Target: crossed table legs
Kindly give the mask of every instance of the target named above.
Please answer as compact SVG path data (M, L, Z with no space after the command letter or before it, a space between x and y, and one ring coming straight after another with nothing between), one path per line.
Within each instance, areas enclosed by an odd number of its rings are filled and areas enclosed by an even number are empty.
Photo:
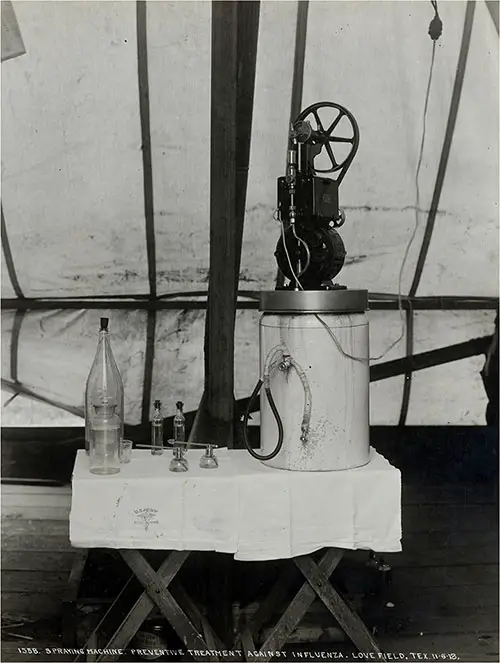
M111 662L120 659L119 650L125 649L141 626L156 606L173 628L195 660L204 661L219 661L218 653L227 649L218 637L206 618L176 578L179 571L189 555L189 551L171 551L156 572L140 551L125 549L119 551L133 574L121 592L87 641L84 650L101 652L94 655L86 654L86 660ZM254 659L257 651L259 662L270 661L273 652L281 650L310 607L317 595L350 639L360 651L376 653L379 660L384 659L376 642L358 615L346 603L330 583L329 578L340 561L343 550L329 547L324 553L318 565L310 554L293 558L294 563L306 580L288 605L259 650L255 647L254 638L263 625L271 618L284 599L294 578L288 568L278 580L267 597L261 602L257 611L243 628L233 650L241 648L245 660ZM138 595L137 579L145 590ZM169 588L175 579L175 598ZM75 660L85 660L81 654Z
M100 661L105 662L117 661L120 657L119 651L126 648L143 623L156 606L171 625L187 649L193 650L193 658L202 661L219 661L218 657L212 653L207 656L205 652L225 649L205 617L177 580L175 582L176 599L168 589L189 555L190 551L171 551L156 572L139 550L123 549L119 551L133 573L129 580L101 621L89 637L83 649L88 652L97 651L97 654L79 655L75 660ZM138 596L136 579L145 590Z
M253 656L247 656L245 660L255 660L257 650L259 662L269 661L273 652L281 650L310 607L317 595L359 651L376 653L378 660L385 660L375 640L357 613L349 607L341 596L332 586L329 579L343 556L343 550L335 548L328 548L317 565L310 554L293 558L294 563L306 580L272 629L266 640L258 651L254 643L254 637L286 596L286 591L293 580L293 567L289 567L277 581L268 596L261 604L241 633L241 642L245 652L252 652Z

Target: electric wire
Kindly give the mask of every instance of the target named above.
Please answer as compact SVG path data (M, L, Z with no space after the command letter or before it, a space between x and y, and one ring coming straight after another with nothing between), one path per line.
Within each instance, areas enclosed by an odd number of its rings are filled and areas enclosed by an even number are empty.
M306 263L302 270L299 272L298 276L299 278L306 272L310 265L311 255L309 247L305 241L297 235L295 223L292 226L292 231L294 236L296 240L304 246L306 253Z
M285 252L287 259L292 275L294 278L298 289L303 290L302 286L299 280L299 276L297 276L293 267L292 263L286 243L284 221L280 220L282 239Z
M413 229L404 251L398 279L398 309L401 321L401 333L389 346L384 353L374 359L381 359L401 341L405 335L406 325L402 300L402 286L404 270L408 259L410 250L416 237L419 227L420 201L420 185L419 178L423 157L426 133L427 113L434 68L436 45L436 41L433 41L430 67L425 97L422 124L422 133L419 154L415 176L415 188L416 192L415 217ZM411 307L411 302L409 299L408 303Z
M397 298L398 300L398 309L401 321L401 331L398 337L379 355L372 357L365 358L352 355L344 350L334 332L318 314L313 314L327 331L335 343L339 351L348 358L362 362L379 360L385 357L404 337L406 327L403 304L402 283L404 271L411 247L417 234L419 226L420 188L419 178L423 157L426 133L426 127L428 107L434 67L436 46L436 41L434 40L432 46L432 51L430 67L426 91L423 114L423 128L415 178L416 193L415 220L413 229L404 251L403 257L399 273ZM286 244L284 244L285 251L290 269L297 285L298 289L303 290L302 286L299 279L294 270ZM281 230L284 242L284 224L281 220Z

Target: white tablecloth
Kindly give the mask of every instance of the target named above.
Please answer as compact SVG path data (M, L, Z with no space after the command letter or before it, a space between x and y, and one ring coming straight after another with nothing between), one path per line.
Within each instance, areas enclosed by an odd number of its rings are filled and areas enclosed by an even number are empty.
M152 456L149 450L133 450L131 464L122 465L119 475L97 476L89 473L88 458L83 450L78 451L73 474L70 537L73 547L92 547L214 551L233 554L237 560L264 560L288 558L309 553L324 547L372 550L376 552L396 552L401 550L401 474L372 448L369 465L351 470L331 472L296 472L269 468L253 458L244 450L218 450L219 468L211 470L201 469L198 464L202 449L188 450L189 472L177 474L169 471L171 451L167 449L162 456Z

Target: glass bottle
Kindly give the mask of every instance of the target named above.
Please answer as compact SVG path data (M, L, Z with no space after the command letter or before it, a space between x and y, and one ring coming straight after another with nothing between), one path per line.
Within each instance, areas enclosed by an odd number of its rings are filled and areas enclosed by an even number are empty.
M164 620L152 619L145 622L134 638L134 646L137 650L137 656L142 659L150 661L159 659L163 656L162 652L167 648L168 644L165 624Z
M185 442L185 417L183 413L183 402L179 401L175 403L177 410L173 420L173 426L174 442L178 443L181 442Z
M101 318L98 339L97 351L87 379L85 394L85 448L88 455L91 442L91 421L93 414L93 406L100 404L116 407L116 414L120 420L120 426L119 437L123 439L124 409L124 394L123 383L111 349L108 327L109 318Z
M151 451L152 455L159 455L163 454L163 419L161 411L161 400L155 400L154 405L154 411L151 428L151 441L152 447Z
M120 473L120 467L119 450L121 421L116 410L116 404L102 403L93 404L92 409L92 414L90 418L90 429L91 435L89 459L90 461L90 472L94 474L105 475Z

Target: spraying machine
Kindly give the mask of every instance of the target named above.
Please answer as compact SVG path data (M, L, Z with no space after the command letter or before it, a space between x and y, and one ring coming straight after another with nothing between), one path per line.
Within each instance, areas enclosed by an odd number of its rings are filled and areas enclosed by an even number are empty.
M344 265L346 250L337 229L345 222L345 214L339 207L339 187L356 153L359 142L359 130L353 115L345 108L333 102L321 102L305 108L290 127L286 174L277 181L277 214L282 229L274 256L285 281L273 291L262 292L260 300L260 378L252 394L243 421L244 437L249 453L266 464L277 468L301 471L328 471L354 468L369 463L369 340L367 316L368 294L367 290L352 290L333 281ZM260 393L261 447L258 452L251 447L247 433L248 418Z

